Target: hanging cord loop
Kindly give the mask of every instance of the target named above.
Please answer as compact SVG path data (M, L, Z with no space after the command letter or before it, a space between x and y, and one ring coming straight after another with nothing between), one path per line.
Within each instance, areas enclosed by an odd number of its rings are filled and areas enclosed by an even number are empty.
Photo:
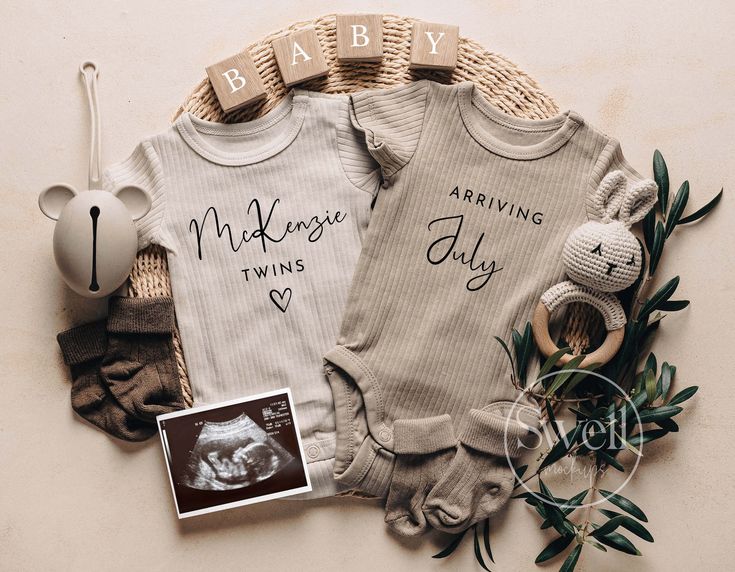
M99 73L99 69L96 63L92 61L85 61L80 66L80 72L84 80L90 113L90 148L89 171L88 189L93 190L101 190L100 171L101 147L101 136L100 113L98 99L97 80Z

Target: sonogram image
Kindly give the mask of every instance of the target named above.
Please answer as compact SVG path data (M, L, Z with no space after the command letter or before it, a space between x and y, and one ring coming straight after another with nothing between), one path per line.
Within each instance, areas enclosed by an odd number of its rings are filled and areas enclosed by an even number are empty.
M294 457L245 414L243 413L233 419L221 422L205 421L193 447L179 480L180 484L203 491L223 491L248 487L269 478L277 473L291 461Z

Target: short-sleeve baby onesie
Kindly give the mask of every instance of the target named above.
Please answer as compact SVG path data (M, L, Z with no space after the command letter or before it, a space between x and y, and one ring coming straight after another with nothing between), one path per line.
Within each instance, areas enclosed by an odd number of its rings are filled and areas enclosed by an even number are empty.
M154 243L166 248L177 318L195 405L237 398L287 386L291 387L315 498L333 494L339 489L332 476L335 444L335 426L332 394L323 370L322 355L335 343L352 276L371 213L371 204L380 182L380 174L358 131L351 126L348 97L295 91L260 119L240 124L222 124L203 121L185 112L168 131L142 141L128 159L106 171L106 188L135 183L150 191L153 200L150 212L138 223L140 249Z
M606 172L620 168L633 180L642 178L624 160L618 142L590 126L573 110L544 120L518 119L493 107L470 82L447 86L425 80L387 90L353 94L353 123L363 131L371 153L381 166L385 183L378 194L348 299L337 347L326 353L327 371L335 399L338 436L335 477L344 484L380 497L386 496L397 451L427 448L429 443L445 444L450 437L421 434L436 429L436 419L449 415L455 428L463 427L474 409L505 416L518 396L509 379L507 362L494 336L507 339L513 327L524 326L543 291L563 279L562 246L572 230L593 216L590 199ZM412 442L395 445L399 420L403 437ZM482 438L497 448L498 435Z

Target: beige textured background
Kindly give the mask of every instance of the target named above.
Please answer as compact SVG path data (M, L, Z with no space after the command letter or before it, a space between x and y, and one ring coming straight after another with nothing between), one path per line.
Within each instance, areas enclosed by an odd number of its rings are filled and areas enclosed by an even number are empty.
M87 116L76 66L85 58L94 58L102 65L101 96L104 124L104 162L121 160L142 136L165 128L171 113L203 75L205 66L239 50L243 45L289 23L331 12L383 11L460 25L461 33L510 58L535 77L563 108L573 107L588 120L619 138L630 161L646 174L654 147L660 148L669 162L673 186L688 176L692 185L692 205L700 205L722 186L734 191L735 9L728 1L607 2L419 1L356 2L308 1L304 2L139 0L129 2L4 0L0 6L0 191L2 195L0 270L0 314L4 328L0 342L0 567L4 570L194 570L198 569L297 570L477 570L469 542L448 562L431 561L434 542L401 542L387 534L377 504L343 498L300 504L283 501L178 522L175 518L160 448L156 439L141 447L119 445L75 418L68 403L69 383L53 338L58 330L101 314L101 305L81 300L63 287L52 264L51 241L53 226L36 208L37 192L50 183L66 181L80 188L86 183ZM681 295L694 300L689 310L667 318L656 350L679 366L679 385L697 383L703 387L689 411L681 417L682 433L648 449L643 466L625 492L648 511L655 545L638 542L643 558L585 550L578 569L647 571L731 569L735 485L729 405L733 391L727 361L732 354L734 207L730 193L712 219L677 236L660 273L662 278L681 273ZM534 570L533 559L548 540L534 515L517 501L493 527L497 571Z

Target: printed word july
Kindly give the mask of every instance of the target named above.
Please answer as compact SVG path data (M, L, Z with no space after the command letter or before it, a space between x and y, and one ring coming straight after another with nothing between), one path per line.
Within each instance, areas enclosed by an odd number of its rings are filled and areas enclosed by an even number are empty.
M443 235L431 243L426 253L428 261L434 265L439 265L450 259L468 267L472 273L480 272L467 281L466 288L470 291L476 291L485 286L494 274L501 271L503 267L498 267L495 259L489 262L479 257L479 251L485 236L484 232L480 234L470 254L462 250L455 248L460 237L464 219L464 215L456 215L454 216L444 217L433 220L428 224L428 231L432 231L434 227L441 227L447 229Z
M212 206L207 209L201 219L191 219L189 226L189 232L195 233L197 242L197 252L199 260L202 260L202 240L208 228L215 233L218 239L224 239L233 253L238 252L243 245L256 240L260 245L263 252L267 253L269 244L280 243L290 235L308 231L307 238L309 242L316 242L321 238L326 228L341 223L347 218L347 214L340 211L330 214L328 210L322 215L315 215L307 219L288 221L276 229L272 228L272 218L280 199L275 199L265 215L258 199L253 199L249 204L246 211L248 215L253 215L255 219L255 225L253 230L243 229L234 231L228 222L221 222L216 208Z

